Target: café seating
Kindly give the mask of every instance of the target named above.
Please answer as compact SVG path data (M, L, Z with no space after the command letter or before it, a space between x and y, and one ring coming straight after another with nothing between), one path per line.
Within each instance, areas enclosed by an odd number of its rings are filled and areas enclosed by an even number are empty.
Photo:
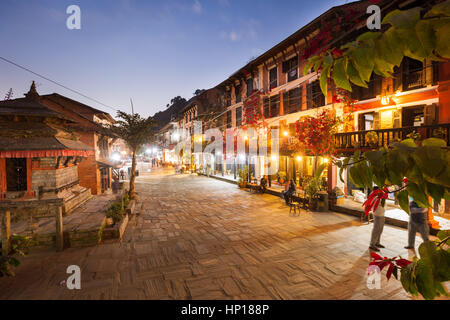
M299 200L298 202L298 197L292 196L289 199L288 203L290 208L289 214L291 214L293 208L294 210L294 215L297 215L297 208L298 210L298 214L300 214L301 206L301 204Z

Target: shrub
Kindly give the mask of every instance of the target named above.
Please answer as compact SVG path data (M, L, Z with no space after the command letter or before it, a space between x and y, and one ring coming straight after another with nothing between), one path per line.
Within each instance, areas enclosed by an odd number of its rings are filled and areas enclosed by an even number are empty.
M122 204L122 202L114 202L108 207L106 215L107 218L112 218L114 223L116 223L122 221L123 217L124 208Z

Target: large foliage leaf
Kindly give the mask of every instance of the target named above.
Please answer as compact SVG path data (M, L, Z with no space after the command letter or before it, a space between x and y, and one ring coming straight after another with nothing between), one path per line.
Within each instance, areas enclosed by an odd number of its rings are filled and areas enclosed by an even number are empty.
M403 210L409 214L410 213L409 204L409 197L408 192L407 190L403 190L395 194L396 199L398 200L400 206Z
M441 56L445 58L450 58L450 43L449 39L450 29L450 23L446 23L446 24L442 26L438 29L436 31L436 52Z
M387 14L382 21L382 24L390 24L396 28L407 29L413 28L420 19L420 15L421 7L417 7L407 10L394 10Z
M448 0L444 2L443 2L432 7L424 16L424 18L439 17L443 16L446 17L450 17L450 1Z
M347 77L347 63L344 57L339 59L337 59L334 65L332 76L335 83L337 87L344 89L351 92L352 88L349 81Z

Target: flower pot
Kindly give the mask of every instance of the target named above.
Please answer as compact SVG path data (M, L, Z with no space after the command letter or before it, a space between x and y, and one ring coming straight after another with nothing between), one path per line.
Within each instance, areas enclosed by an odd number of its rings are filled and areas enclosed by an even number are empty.
M246 188L247 184L248 183L243 182L245 183L238 183L238 187L241 188Z

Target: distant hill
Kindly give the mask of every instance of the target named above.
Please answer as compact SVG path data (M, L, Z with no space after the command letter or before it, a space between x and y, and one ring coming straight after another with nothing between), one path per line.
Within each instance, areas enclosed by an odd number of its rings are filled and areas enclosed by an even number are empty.
M157 122L158 120L158 125L157 129L159 129L163 127L168 123L171 121L172 117L176 117L181 110L187 105L188 101L185 99L179 96L177 96L171 100L171 104L166 110L155 113L153 117Z

